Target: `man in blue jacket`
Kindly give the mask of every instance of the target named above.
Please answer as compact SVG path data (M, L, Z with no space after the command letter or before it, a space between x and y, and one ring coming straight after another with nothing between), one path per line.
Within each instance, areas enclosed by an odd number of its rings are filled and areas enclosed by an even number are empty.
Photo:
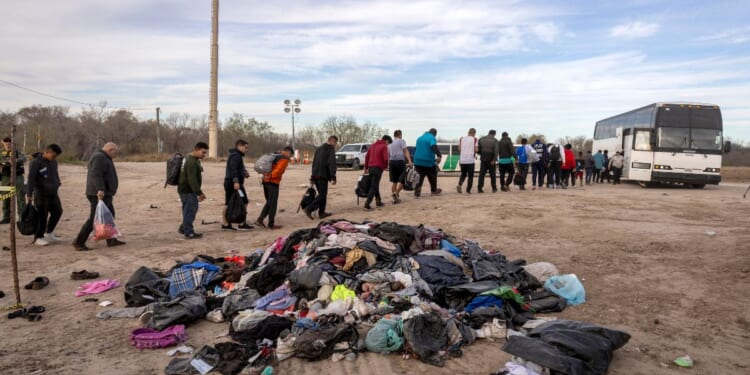
M415 168L420 175L419 181L415 189L415 197L421 197L421 189L426 176L430 184L432 195L439 195L442 190L437 188L437 165L441 162L442 156L437 146L436 133L436 129L432 128L416 140L416 147L413 161Z
M593 156L594 166L593 177L594 183L601 183L601 171L604 166L605 162L604 156L601 149L596 152Z

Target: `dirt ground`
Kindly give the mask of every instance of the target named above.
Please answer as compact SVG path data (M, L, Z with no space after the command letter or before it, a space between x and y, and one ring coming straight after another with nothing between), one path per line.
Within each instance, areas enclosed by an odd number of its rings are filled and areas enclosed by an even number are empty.
M416 200L407 194L403 204L366 213L356 206L353 190L358 172L339 171L339 184L330 189L329 206L335 217L353 220L396 221L407 224L425 223L461 237L478 240L486 249L498 249L510 258L552 262L564 273L576 273L586 287L587 302L555 315L561 318L580 320L624 330L633 335L628 345L615 353L609 374L750 374L750 254L750 200L741 197L749 181L736 180L700 190L679 188L641 188L634 184L585 186L566 190L514 191L509 193L457 195L455 175L439 178L444 195ZM223 199L223 164L206 163L204 179L208 200L200 205L196 229L206 234L203 240L185 241L176 233L180 218L180 204L174 187L163 189L164 163L117 163L121 188L115 200L118 221L128 245L111 249L97 243L91 252L75 252L70 244L88 214L88 204L84 196L85 167L61 166L63 218L56 231L65 241L42 249L32 246L28 237L21 237L18 250L21 285L41 275L51 278L50 286L38 291L22 291L23 302L47 307L42 322L0 318L0 374L161 374L169 361L166 350L138 350L128 345L128 333L139 326L137 320L96 320L95 312L105 309L72 294L81 282L70 280L70 272L85 269L124 282L141 265L168 269L177 259L188 260L199 253L221 255L232 249L247 253L264 246L279 235L316 224L295 211L309 173L309 166L292 166L283 179L277 224L285 225L281 231L256 230L244 233L223 233L218 224L200 225L201 220L219 221ZM309 373L340 374L488 374L499 369L510 357L500 350L502 343L479 342L464 349L464 357L448 361L443 369L393 355L363 354L355 361L309 363L294 358L276 366L276 374ZM225 339L215 337L227 332L227 325L201 321L188 328L189 341L196 349ZM7 294L0 302L5 307L13 302L10 253L3 250L0 255L0 289ZM262 205L262 191L253 176L248 183L250 217L257 215ZM123 286L96 297L114 302L114 307L124 307ZM696 362L692 371L675 367L671 360L688 353ZM8 225L0 227L0 245L8 244Z

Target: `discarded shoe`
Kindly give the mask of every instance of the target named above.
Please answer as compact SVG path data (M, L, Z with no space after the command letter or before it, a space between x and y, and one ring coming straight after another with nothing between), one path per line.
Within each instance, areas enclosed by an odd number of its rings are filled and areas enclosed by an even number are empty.
M46 277L42 276L41 277L37 277L32 281L25 285L24 288L28 290L38 290L42 289L48 285L50 280Z
M79 280L94 279L99 277L101 275L97 272L89 272L85 270L81 270L83 271L75 271L71 273L71 279L74 280Z

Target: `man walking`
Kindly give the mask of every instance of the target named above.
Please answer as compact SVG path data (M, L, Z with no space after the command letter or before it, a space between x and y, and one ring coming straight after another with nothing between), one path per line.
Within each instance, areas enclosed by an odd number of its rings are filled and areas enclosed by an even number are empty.
M520 190L525 190L525 186L529 167L529 154L536 151L528 145L528 141L526 138L522 138L520 146L516 148L516 151L518 170L517 174L521 176L519 187Z
M609 183L611 182L609 165L610 167L608 150L604 149L603 160L603 168L601 172L600 179L600 183L603 183L606 178L608 184Z
M388 158L389 154L388 147L392 142L392 138L385 134L381 139L372 144L366 155L364 169L365 174L369 174L370 178L370 185L367 198L364 207L365 211L372 211L371 202L375 199L377 207L382 207L384 204L380 195L380 183L384 169L388 166Z
M548 145L549 162L547 176L547 188L553 188L556 184L557 188L562 188L561 177L561 168L565 161L565 156L562 145L559 143L552 143Z
M25 172L24 165L26 158L25 154L15 149L16 167L16 178L15 183L18 218L25 208L24 173ZM10 162L12 153L11 146L11 139L6 137L3 141L3 148L0 154L0 160L2 160L2 186L11 186L11 164ZM2 204L3 217L0 224L10 224L10 199L5 199Z
M541 189L543 187L545 174L546 169L549 162L549 154L548 150L546 146L540 139L536 139L532 146L536 152L539 158L537 162L532 165L532 180L533 190L536 190L537 186Z
M74 248L79 251L91 250L85 244L93 229L93 224L97 203L102 200L115 218L115 210L113 204L113 200L118 188L118 178L114 164L112 160L116 155L118 148L115 143L108 142L99 150L95 152L89 161L85 194L90 204L90 214L87 220L81 228L77 237L73 243ZM115 238L107 240L107 246L116 246L123 245L126 243L118 239Z
M499 146L499 150L498 154L499 160L499 175L502 191L509 192L512 181L515 173L513 165L514 163L515 151L512 140L509 137L507 132L503 132L500 141L498 142Z
M415 197L420 197L423 184L425 177L429 180L432 196L438 195L443 191L437 187L437 168L442 158L442 156L437 146L436 133L436 129L432 128L417 139L414 160L414 164L417 171L420 175L419 181L415 189Z
M466 194L471 194L471 191L473 184L475 169L475 160L478 149L477 146L476 130L474 128L469 128L468 135L459 139L459 161L461 173L457 187L457 192L462 194L462 185L468 177L468 181L466 189Z
M266 202L255 224L262 227L266 227L273 230L282 228L283 227L275 224L275 217L277 209L279 196L279 186L283 175L289 163L290 158L295 153L291 147L287 146L277 156L270 173L264 174L263 179L263 186ZM264 224L265 217L268 217L268 225Z
M594 172L593 177L594 183L601 183L601 170L603 169L605 162L604 156L601 149L593 156L594 166Z
M330 181L332 185L336 185L336 173L337 169L335 152L335 148L338 140L337 136L333 135L328 138L327 142L316 149L312 166L311 183L315 185L318 194L315 199L304 210L306 215L313 221L312 213L317 207L318 211L318 215L320 219L331 216L331 213L326 212L328 185Z
M223 218L222 229L232 231L236 230L227 219L227 210L229 202L235 192L239 192L245 206L247 208L248 198L244 186L244 181L249 175L244 163L243 159L249 148L247 141L239 139L235 143L235 147L229 150L229 155L227 161L224 180L225 202L222 219ZM253 227L245 222L237 226L238 229L245 230L253 229Z
M58 192L61 182L58 171L57 157L62 153L62 149L56 144L50 144L41 155L37 154L30 164L29 169L26 204L32 204L32 200L38 214L37 230L34 235L34 243L38 246L45 246L59 241L54 232L63 212Z
M616 152L615 154L609 161L608 169L613 170L613 184L620 184L620 180L622 172L624 165L624 158L622 152Z
M205 157L209 147L205 142L198 142L191 153L185 156L179 178L178 189L179 196L182 203L182 223L177 231L184 235L186 239L197 239L203 237L202 233L195 232L193 224L199 207L199 202L205 201L206 197L202 190L202 175L203 169L200 160Z
M391 188L393 204L397 204L400 203L399 193L403 189L403 185L401 178L406 172L407 165L411 165L412 164L410 152L407 148L406 143L402 138L402 134L401 130L396 130L394 133L394 137L392 143L388 147L388 159L389 179L392 184Z
M497 193L496 176L496 171L495 166L498 157L499 147L495 130L490 130L488 134L480 139L478 142L477 152L480 156L480 168L478 186L478 192L483 194L484 178L489 170L492 192Z
M591 150L588 150L584 160L585 178L586 185L591 185L592 176L593 176L594 165L594 161Z
M562 188L567 189L568 185L571 184L572 179L572 186L575 186L575 180L574 172L576 164L574 155L571 144L566 144L564 147L563 161L561 169L562 169Z

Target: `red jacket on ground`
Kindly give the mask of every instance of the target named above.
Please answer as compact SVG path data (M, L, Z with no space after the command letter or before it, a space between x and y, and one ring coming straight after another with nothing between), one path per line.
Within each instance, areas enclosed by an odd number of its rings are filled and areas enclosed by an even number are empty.
M388 165L388 146L386 140L379 140L372 144L368 151L366 155L364 168L374 167L385 170Z
M576 163L575 157L574 153L572 149L566 149L564 150L565 154L565 162L562 166L561 169L566 170L571 170L575 169Z

